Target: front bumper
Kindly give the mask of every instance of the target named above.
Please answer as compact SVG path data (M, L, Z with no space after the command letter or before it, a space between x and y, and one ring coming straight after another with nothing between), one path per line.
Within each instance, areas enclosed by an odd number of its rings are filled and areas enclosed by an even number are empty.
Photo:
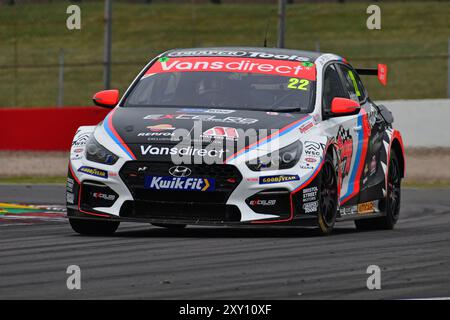
M90 176L83 179L76 179L73 169L69 171L69 180L75 181L69 191L74 201L68 202L68 216L72 218L97 219L158 223L176 223L206 225L303 225L315 225L317 219L314 214L304 214L301 203L301 191L297 194L292 193L293 187L291 182L275 184L261 185L255 182L255 177L248 177L248 172L244 178L237 166L231 165L195 165L189 166L194 177L206 177L215 179L215 190L211 192L183 191L175 190L150 190L144 187L145 183L145 177L149 175L167 175L168 170L173 164L166 162L129 161L122 164L119 172L106 179L94 179Z

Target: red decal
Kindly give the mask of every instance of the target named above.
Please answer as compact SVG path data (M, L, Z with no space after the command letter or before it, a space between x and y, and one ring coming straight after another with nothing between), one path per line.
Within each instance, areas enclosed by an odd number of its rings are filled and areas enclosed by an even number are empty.
M178 72L231 72L250 73L269 74L281 76L298 77L313 81L316 79L316 74L315 67L304 67L301 62L295 61L272 60L266 59L242 58L216 57L192 57L190 58L171 58L163 62L159 61L155 62L146 73L146 75L155 73Z
M233 138L238 138L239 136L238 132L236 128L226 127L214 127L204 132L205 137L206 136L216 137Z
M387 65L383 64L378 64L378 78L381 84L382 83L385 87L387 84L387 74L388 70Z

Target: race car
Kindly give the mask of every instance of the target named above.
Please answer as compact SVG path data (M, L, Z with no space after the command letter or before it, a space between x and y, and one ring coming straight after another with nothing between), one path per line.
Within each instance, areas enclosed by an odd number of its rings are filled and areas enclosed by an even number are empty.
M96 105L112 109L98 126L81 126L76 133L71 148L66 197L68 218L74 231L87 235L106 235L114 233L122 221L140 222L168 228L183 228L187 225L270 227L312 227L323 235L331 234L336 222L354 220L358 230L379 229L393 229L399 217L402 179L405 173L405 158L401 133L393 128L393 116L387 108L371 101L359 75L376 75L384 85L387 80L387 67L381 64L375 69L355 69L343 58L334 54L273 48L222 47L169 50L157 56L144 67L120 99L119 90L100 91L92 98Z

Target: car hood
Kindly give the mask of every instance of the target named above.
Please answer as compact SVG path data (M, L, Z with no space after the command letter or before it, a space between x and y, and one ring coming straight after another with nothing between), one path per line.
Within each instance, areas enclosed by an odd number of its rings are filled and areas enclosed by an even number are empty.
M114 140L120 144L127 144L137 157L141 158L143 151L149 146L176 145L188 135L193 143L200 141L203 145L208 144L213 140L228 141L232 140L236 143L247 135L249 129L259 133L263 130L263 136L298 122L309 115L303 114L298 114L242 110L214 109L159 107L118 107L111 112L105 120L105 126L118 137Z

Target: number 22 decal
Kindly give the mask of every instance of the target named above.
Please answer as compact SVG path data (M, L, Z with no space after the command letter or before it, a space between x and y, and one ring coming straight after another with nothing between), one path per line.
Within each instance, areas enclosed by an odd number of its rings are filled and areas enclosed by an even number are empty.
M309 80L303 79L294 78L290 78L289 81L289 83L287 87L291 89L306 90L308 90Z

